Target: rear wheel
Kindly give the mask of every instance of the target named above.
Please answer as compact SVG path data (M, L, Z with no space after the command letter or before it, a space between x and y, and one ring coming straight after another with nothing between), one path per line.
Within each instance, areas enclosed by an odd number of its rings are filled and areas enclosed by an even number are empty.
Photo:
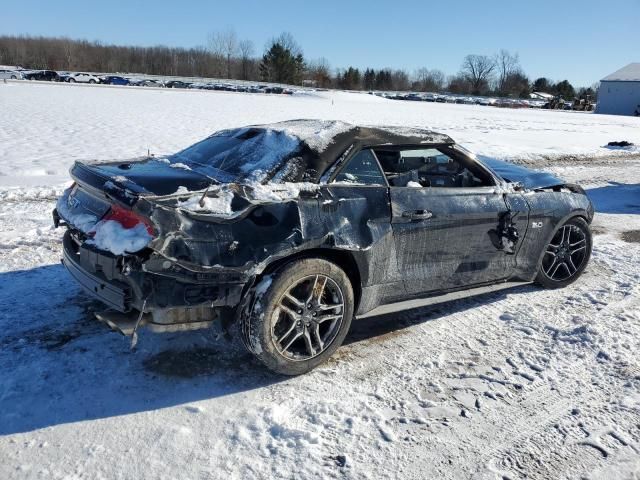
M288 375L296 375L306 373L329 358L342 343L350 327L354 306L352 286L345 272L333 263L323 259L309 258L291 262L269 277L265 277L256 288L256 298L249 314L243 317L242 326L244 342L248 349L271 370Z
M558 288L566 286L573 282L582 274L590 258L592 247L592 236L588 225L583 218L573 218L558 229L551 241L547 246L535 282L547 288Z
M96 83L95 80L91 79L90 79L88 83L90 84L94 84Z
M76 83L76 80L72 78L69 78L68 81L68 83Z

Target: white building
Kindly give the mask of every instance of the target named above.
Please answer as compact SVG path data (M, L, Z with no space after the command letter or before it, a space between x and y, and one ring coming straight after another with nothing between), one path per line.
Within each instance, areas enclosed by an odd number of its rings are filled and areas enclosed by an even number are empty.
M596 109L596 113L622 115L640 115L640 63L632 63L601 80L598 96Z

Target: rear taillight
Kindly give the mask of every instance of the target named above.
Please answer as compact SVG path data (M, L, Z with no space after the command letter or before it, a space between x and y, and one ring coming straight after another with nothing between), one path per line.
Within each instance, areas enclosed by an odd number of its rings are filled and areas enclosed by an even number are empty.
M112 205L108 213L103 217L102 221L112 220L117 222L126 229L134 228L136 226L141 223L145 225L147 232L152 236L156 236L156 234L152 224L148 219L132 211L116 205Z

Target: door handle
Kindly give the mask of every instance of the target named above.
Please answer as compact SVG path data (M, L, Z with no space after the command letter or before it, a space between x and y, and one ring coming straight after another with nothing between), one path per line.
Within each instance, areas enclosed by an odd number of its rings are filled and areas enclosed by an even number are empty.
M407 218L411 220L425 220L430 218L434 215L431 211L427 210L414 210L412 211L407 211L403 212L402 217Z

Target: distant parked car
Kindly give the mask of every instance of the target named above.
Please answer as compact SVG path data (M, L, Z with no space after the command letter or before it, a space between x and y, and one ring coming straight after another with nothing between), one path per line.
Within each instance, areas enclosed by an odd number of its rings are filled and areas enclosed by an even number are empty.
M128 85L130 84L129 80L123 77L119 76L102 76L104 77L100 77L100 82L104 84L115 85Z
M161 82L157 80L147 79L137 79L136 81L130 80L130 83L137 86L150 87L156 87L161 88L164 86Z
M24 79L30 80L49 81L58 81L58 76L57 72L50 70L34 70L30 71L24 73Z
M277 93L279 94L284 92L284 88L280 87L268 87L264 89L264 93Z
M72 83L84 83L95 84L100 83L100 78L94 75L89 73L79 72L69 73L68 77L67 82Z
M13 70L4 69L0 69L0 79L23 79L23 76L21 72Z
M174 80L172 81L166 82L164 86L167 88L189 88L191 84L187 82L177 81L178 80Z

